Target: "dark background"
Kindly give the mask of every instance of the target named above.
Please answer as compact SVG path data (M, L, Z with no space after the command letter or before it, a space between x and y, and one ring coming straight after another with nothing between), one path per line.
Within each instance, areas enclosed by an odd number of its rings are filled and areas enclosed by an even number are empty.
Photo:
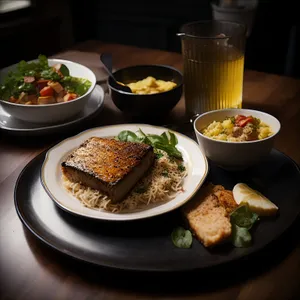
M139 1L87 0L31 0L31 7L24 9L0 14L0 23L1 55L0 68L25 59L34 59L38 54L43 53L49 55L70 47L76 43L91 39L95 39L107 42L133 45L141 47L154 48L170 51L180 52L180 40L176 35L181 25L187 22L212 19L210 0ZM277 1L273 0L259 0L251 35L247 38L245 68L295 77L300 77L299 62L299 22L297 18L296 0Z

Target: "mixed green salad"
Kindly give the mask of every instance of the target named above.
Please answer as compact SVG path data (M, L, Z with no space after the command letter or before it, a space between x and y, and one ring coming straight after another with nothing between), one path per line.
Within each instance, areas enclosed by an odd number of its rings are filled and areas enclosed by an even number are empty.
M75 99L85 94L91 86L91 82L87 79L80 78L71 76L69 70L65 64L58 64L49 67L49 65L47 57L43 55L39 55L37 62L31 62L21 61L15 70L8 73L4 80L0 85L0 99L14 103L29 105L51 104L70 101Z

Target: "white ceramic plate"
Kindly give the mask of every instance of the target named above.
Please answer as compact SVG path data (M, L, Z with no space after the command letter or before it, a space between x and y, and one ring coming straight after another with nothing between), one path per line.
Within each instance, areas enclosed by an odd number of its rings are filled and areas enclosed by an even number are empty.
M48 151L43 164L41 172L41 180L44 187L49 196L54 200L57 205L66 211L74 214L95 219L118 221L123 221L141 219L156 216L173 210L181 206L185 203L194 195L204 182L208 172L208 165L206 157L201 151L197 143L186 136L174 131L178 139L178 143L177 147L181 151L188 170L188 174L183 183L184 192L179 194L173 199L168 202L130 212L118 213L113 213L102 210L91 209L84 206L63 187L62 180L61 164L68 154L71 152L87 139L93 136L104 137L116 137L121 130L130 130L136 132L140 127L145 133L160 134L167 130L167 128L141 124L122 124L118 125L108 126L91 129L69 138L59 143Z
M83 111L73 119L66 122L54 125L49 125L26 122L21 120L16 119L12 116L4 111L0 104L0 129L11 134L24 135L34 135L48 134L58 132L69 129L79 123L87 119L100 112L103 107L104 103L104 92L102 87L96 84L95 88L91 94L85 107Z

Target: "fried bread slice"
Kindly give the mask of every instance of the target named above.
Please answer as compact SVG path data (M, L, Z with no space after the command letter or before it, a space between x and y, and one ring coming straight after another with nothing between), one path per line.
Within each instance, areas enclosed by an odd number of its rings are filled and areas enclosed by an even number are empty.
M230 238L231 232L230 213L237 207L231 191L227 190L222 186L209 184L201 189L199 195L186 204L183 208L183 213L188 223L191 230L196 238L206 247L211 247L221 243Z

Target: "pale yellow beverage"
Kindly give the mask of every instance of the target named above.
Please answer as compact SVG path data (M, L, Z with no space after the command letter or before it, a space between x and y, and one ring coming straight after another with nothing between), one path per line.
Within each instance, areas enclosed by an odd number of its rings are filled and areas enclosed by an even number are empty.
M238 24L223 22L198 22L185 25L181 34L182 42L182 52L184 63L184 90L186 109L187 115L192 116L213 110L228 108L242 108L244 64L244 52L245 32L243 28Z
M212 45L211 49L204 49L208 52L199 54L200 60L184 58L184 81L186 105L186 110L189 115L193 115L217 109L230 108L242 108L243 79L244 69L244 57L238 50L233 47L221 50L214 50Z

